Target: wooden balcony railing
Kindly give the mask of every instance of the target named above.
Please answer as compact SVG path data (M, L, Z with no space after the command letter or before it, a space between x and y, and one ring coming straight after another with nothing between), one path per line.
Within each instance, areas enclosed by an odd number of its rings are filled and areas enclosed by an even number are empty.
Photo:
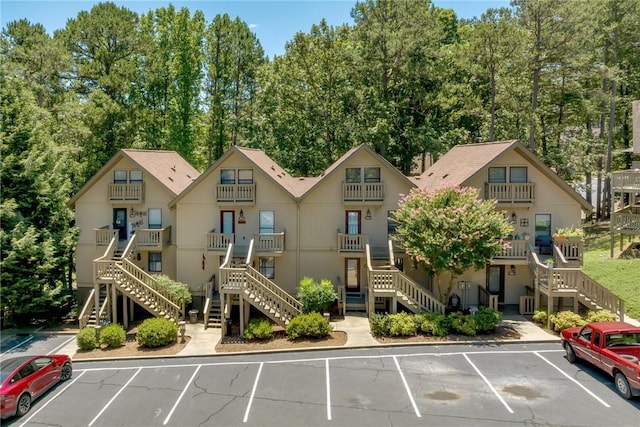
M485 199L494 199L501 204L518 204L535 203L535 183L485 183Z
M222 233L210 232L206 234L207 250L210 251L226 251L230 243L233 243L235 239L235 233Z
M171 226L160 229L136 229L135 234L137 237L137 249L142 249L146 248L155 249L162 249L171 243Z
M281 232L279 233L260 233L254 235L255 251L261 253L282 253L284 249L285 233Z
M350 234L338 233L338 248L339 252L364 252L367 241L367 234Z
M218 203L236 203L251 204L255 203L256 187L256 183L250 184L220 184L216 185L216 199Z
M512 240L507 242L506 241L507 245L503 247L500 253L493 258L495 259L527 259L530 246L529 241L523 240Z
M343 183L343 202L382 202L384 199L384 183Z
M640 171L633 170L623 171L613 172L611 175L611 185L613 191L632 190L640 191Z
M576 241L570 241L554 242L554 246L560 253L564 260L569 261L578 261L582 264L584 248L584 243L580 240Z
M108 246L114 237L117 237L118 233L118 230L112 229L108 225L97 229L94 229L95 233L95 238L96 246Z
M611 214L611 225L612 231L617 233L640 234L640 213L632 213L634 212L630 207L625 209Z
M123 201L132 202L144 202L144 183L138 183L136 184L109 184L107 188L108 196L108 200L112 202L119 202Z

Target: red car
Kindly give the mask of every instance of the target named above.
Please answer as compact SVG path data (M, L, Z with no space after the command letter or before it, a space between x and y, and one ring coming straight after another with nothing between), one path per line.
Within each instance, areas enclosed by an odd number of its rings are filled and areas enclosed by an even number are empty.
M2 419L13 416L23 416L28 412L31 406L31 402L40 396L59 381L66 381L72 377L72 364L68 355L37 355L10 358L0 361L0 414Z

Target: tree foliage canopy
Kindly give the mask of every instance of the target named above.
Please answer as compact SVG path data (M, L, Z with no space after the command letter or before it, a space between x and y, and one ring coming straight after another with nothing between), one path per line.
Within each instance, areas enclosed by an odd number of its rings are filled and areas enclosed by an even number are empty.
M446 302L452 290L454 278L470 268L483 269L488 261L501 251L504 245L502 238L508 235L512 228L506 220L503 213L495 210L495 200L478 200L478 190L474 188L462 188L449 185L428 191L415 189L401 199L398 210L393 212L393 218L397 223L396 238L401 244L407 255L417 263L425 267L436 280L441 300ZM450 278L447 288L443 288L439 279L442 272L450 272Z

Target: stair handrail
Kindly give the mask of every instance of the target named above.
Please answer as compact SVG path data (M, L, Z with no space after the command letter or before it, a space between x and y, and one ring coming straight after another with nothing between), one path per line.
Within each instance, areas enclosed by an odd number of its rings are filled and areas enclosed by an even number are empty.
M204 329L208 329L209 313L210 311L212 298L208 296L207 296L205 300L204 310L203 314L204 322Z
M184 317L184 311L183 307L169 298L165 292L159 292L159 286L156 280L131 262L125 259L119 265L121 271L124 277L121 277L120 288L123 292L125 286L128 285L135 287L137 292L142 293L145 297L144 301L133 292L126 292L129 296L140 303L144 306L145 301L154 304L158 311L163 311L167 314L171 314L172 319L177 322L180 318Z
M370 291L374 290L379 286L389 290L400 292L413 303L419 306L421 310L425 311L445 313L446 306L437 299L434 295L400 271L395 265L392 253L391 241L389 239L390 257L390 264L388 269L378 270L374 269L371 262L371 254L370 245L367 243L365 247L367 266L369 273L369 287L373 287ZM384 277L382 281L378 282L374 278L379 277ZM374 298L372 291L369 297Z
M133 253L137 245L137 243L138 235L134 233L130 238L121 256L121 259L126 259L128 260L133 259Z
M568 262L565 257L562 250L555 244L552 245L552 246L554 254L554 259L560 260L559 261L562 266L567 266Z
M262 311L275 321L283 326L291 319L302 312L302 304L286 292L281 289L273 282L251 266L247 266L246 271L246 275L245 290L255 295L257 293L262 302L269 301L271 305L275 305L277 309L278 317L273 314ZM257 308L262 308L260 307L256 305Z
M78 317L79 323L79 329L81 330L87 325L92 312L95 306L95 288L92 288L88 297L83 307L83 308Z

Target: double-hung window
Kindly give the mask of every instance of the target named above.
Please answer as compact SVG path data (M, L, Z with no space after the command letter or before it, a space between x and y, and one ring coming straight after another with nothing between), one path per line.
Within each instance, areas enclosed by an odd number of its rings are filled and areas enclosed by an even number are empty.
M151 272L161 272L162 270L162 254L159 252L149 252L148 259L148 271Z

